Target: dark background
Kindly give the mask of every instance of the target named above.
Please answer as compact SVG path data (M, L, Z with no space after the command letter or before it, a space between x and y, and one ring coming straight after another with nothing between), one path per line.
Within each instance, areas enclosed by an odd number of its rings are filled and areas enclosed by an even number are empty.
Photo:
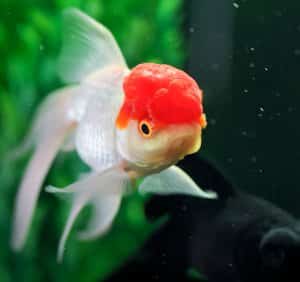
M274 202L299 216L300 212L299 198L300 191L298 182L300 153L299 146L300 142L299 125L300 87L299 83L300 65L300 1L248 0L233 1L219 0L195 0L186 2L187 15L186 26L189 43L187 69L198 81L205 92L205 106L209 124L204 136L204 145L200 154L215 161L224 173L228 175L237 186Z

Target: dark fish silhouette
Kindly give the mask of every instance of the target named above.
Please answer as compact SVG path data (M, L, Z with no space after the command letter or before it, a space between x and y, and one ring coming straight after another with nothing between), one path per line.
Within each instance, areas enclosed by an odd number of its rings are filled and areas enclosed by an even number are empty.
M154 220L164 215L169 214L168 220L145 244L139 253L109 279L110 282L117 281L196 281L187 275L190 269L196 270L203 274L210 282L258 282L262 281L275 282L293 282L300 281L300 274L298 268L300 268L300 225L292 215L268 202L234 189L218 170L207 162L194 157L194 161L183 162L184 169L188 171L199 185L206 188L216 190L220 196L219 200L213 201L185 196L153 197L146 206L146 214L149 219Z

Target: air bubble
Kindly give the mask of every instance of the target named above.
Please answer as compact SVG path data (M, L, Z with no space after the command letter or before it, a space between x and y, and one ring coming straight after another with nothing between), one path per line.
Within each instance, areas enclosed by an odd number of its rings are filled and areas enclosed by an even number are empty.
M194 27L190 27L189 30L190 33L192 33L196 30L195 29Z
M296 56L300 56L300 49L296 49L295 48L294 53Z

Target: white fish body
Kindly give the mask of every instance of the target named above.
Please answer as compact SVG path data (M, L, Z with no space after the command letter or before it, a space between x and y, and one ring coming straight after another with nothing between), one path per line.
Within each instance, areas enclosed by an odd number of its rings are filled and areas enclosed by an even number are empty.
M76 149L83 161L91 167L91 173L78 181L63 189L48 187L46 191L59 194L72 198L72 208L59 245L58 259L62 259L65 242L77 216L84 206L91 204L94 208L94 213L88 225L87 230L80 233L80 239L89 239L97 237L105 233L109 228L119 208L122 196L126 193L131 180L136 177L141 176L141 172L129 171L126 165L129 161L123 157L117 145L117 134L115 126L115 121L123 100L122 82L124 77L129 71L122 54L112 34L103 26L76 9L69 9L64 13L65 28L63 47L59 63L59 72L63 80L68 83L75 83L75 86L62 89L51 94L39 111L30 136L27 140L35 141L36 148L22 181L16 200L12 238L12 247L16 250L20 250L24 245L38 197L43 181L55 156L60 149L65 150ZM215 198L216 194L212 192L204 192L183 172L178 167L172 166L159 173L152 174L147 170L145 181L139 187L139 191L163 194L180 193L209 198Z

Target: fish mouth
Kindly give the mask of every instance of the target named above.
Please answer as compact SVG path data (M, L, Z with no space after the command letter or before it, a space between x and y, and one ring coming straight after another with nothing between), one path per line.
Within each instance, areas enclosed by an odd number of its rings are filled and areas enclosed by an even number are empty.
M177 138L172 141L165 152L158 156L153 156L145 161L136 162L134 166L140 168L146 175L148 171L152 173L158 172L175 164L186 156L195 153L200 150L201 144L201 135L197 130L197 134L195 133L192 135L188 135L184 137Z

